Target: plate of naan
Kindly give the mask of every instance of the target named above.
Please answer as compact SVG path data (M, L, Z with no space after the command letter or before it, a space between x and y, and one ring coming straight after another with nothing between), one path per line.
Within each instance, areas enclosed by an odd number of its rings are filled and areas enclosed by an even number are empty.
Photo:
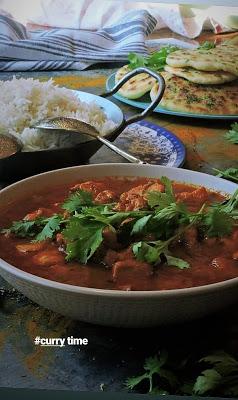
M223 43L213 48L203 49L199 48L191 49L180 49L173 52L167 56L165 65L163 71L159 71L164 77L166 85L166 89L162 100L155 110L155 112L166 114L198 118L221 119L238 119L238 45L230 43ZM154 78L146 74L140 74L130 80L113 96L120 101L139 108L145 109L157 94L158 86ZM125 65L109 77L107 81L107 90L109 90L127 73L131 70L129 66Z

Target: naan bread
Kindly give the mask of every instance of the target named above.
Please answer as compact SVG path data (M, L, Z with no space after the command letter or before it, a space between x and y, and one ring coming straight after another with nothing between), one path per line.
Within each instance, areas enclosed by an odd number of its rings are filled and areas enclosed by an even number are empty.
M211 84L222 84L228 82L230 82L237 79L237 76L234 75L228 72L222 71L216 71L210 72L204 71L200 71L193 68L188 67L184 68L177 68L166 65L164 69L168 72L174 75L185 78L186 79L191 82L200 84L204 85Z
M227 83L222 85L208 85L206 86L192 83L185 79L168 73L164 71L163 75L166 83L166 87L164 95L159 105L172 111L207 114L230 115L238 115L238 80L231 83ZM158 84L156 83L151 90L150 94L152 101L155 97L158 90Z
M155 78L154 78L149 75L145 73L143 73L135 76L125 83L122 87L118 92L120 94L124 97L128 98L129 99L136 99L142 97L143 95L151 90L156 81ZM124 77L130 70L126 64L125 66L124 66L118 70L115 76L115 81L116 83Z
M191 67L198 70L205 71L225 71L237 76L238 76L238 46L230 44L222 44L211 49L205 50L199 49L187 50L185 49L176 51L168 55L166 62L169 66L177 68Z

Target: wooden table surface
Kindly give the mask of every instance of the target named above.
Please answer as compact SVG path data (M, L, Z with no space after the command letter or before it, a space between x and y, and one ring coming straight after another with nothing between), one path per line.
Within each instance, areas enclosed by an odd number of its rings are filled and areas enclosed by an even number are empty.
M127 377L140 372L145 356L154 355L160 348L167 348L170 353L179 352L190 353L201 349L207 352L216 349L238 352L238 327L237 304L216 315L197 321L166 328L167 327L143 330L128 330L104 328L73 321L55 314L32 303L7 285L4 281L0 279L0 386L9 387L28 387L98 391L103 387L108 391L124 391L124 382ZM238 145L232 145L224 139L224 134L230 127L230 121L202 120L190 119L161 115L154 113L148 120L166 128L178 136L186 146L187 154L185 168L212 173L214 168L238 167ZM44 80L51 77L60 85L97 94L104 91L106 79L116 68L98 66L87 71L59 72L18 73L17 76L34 76ZM65 336L88 337L90 345L80 351L75 346L60 349L35 347L33 341L36 335L43 337L60 337ZM125 161L103 147L91 158L90 163ZM132 114L136 110L113 99L126 114ZM10 79L10 74L1 73L0 79Z

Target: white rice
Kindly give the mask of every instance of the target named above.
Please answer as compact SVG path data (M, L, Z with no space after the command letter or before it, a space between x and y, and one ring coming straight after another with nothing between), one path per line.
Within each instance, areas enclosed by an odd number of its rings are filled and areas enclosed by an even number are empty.
M19 137L22 141L24 146L23 151L33 151L59 147L63 147L68 144L63 142L68 138L61 140L60 136L30 128L35 123L42 119L60 116L66 116L79 119L92 125L103 135L111 131L115 127L115 123L107 117L104 111L95 103L86 103L79 100L74 92L66 88L61 88L54 84L52 80L44 82L31 78L27 79L22 78L18 79L14 78L9 81L0 81L0 133L9 133Z

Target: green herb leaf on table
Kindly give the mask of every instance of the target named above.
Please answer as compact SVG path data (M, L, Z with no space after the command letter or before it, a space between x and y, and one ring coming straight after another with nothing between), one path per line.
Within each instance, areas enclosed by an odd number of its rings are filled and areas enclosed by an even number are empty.
M148 393L152 394L165 393L169 393L164 388L154 387L153 377L156 375L169 385L171 388L178 383L177 378L173 372L168 369L164 368L164 366L167 362L168 356L167 352L163 350L158 356L150 357L145 360L144 369L146 371L144 374L137 377L128 378L126 382L126 387L131 390L133 389L145 380L149 382L149 388Z
M202 371L201 375L197 377L196 381L193 387L193 393L197 395L202 395L212 390L216 389L219 384L220 384L222 377L215 369L208 369L203 371Z
M215 168L212 169L216 172L217 172L217 176L220 177L236 182L238 182L238 168L229 168L223 171Z
M190 357L191 360L184 363L180 358L176 358L172 364L168 356L159 357L155 356L146 359L144 367L145 373L142 375L136 376L132 378L128 378L125 383L127 388L131 390L138 389L139 384L149 381L149 385L147 392L151 394L187 395L196 396L218 396L222 397L231 396L238 396L238 361L236 358L222 350L218 350L198 360ZM168 353L164 350L162 353L166 355Z
M238 361L234 357L227 353L223 351L217 351L213 353L200 359L200 362L205 362L209 364L214 366L219 373L223 375L227 375L233 373L238 373Z
M225 133L224 137L229 141L234 144L238 144L238 123L236 122L231 125L231 129L226 133Z

